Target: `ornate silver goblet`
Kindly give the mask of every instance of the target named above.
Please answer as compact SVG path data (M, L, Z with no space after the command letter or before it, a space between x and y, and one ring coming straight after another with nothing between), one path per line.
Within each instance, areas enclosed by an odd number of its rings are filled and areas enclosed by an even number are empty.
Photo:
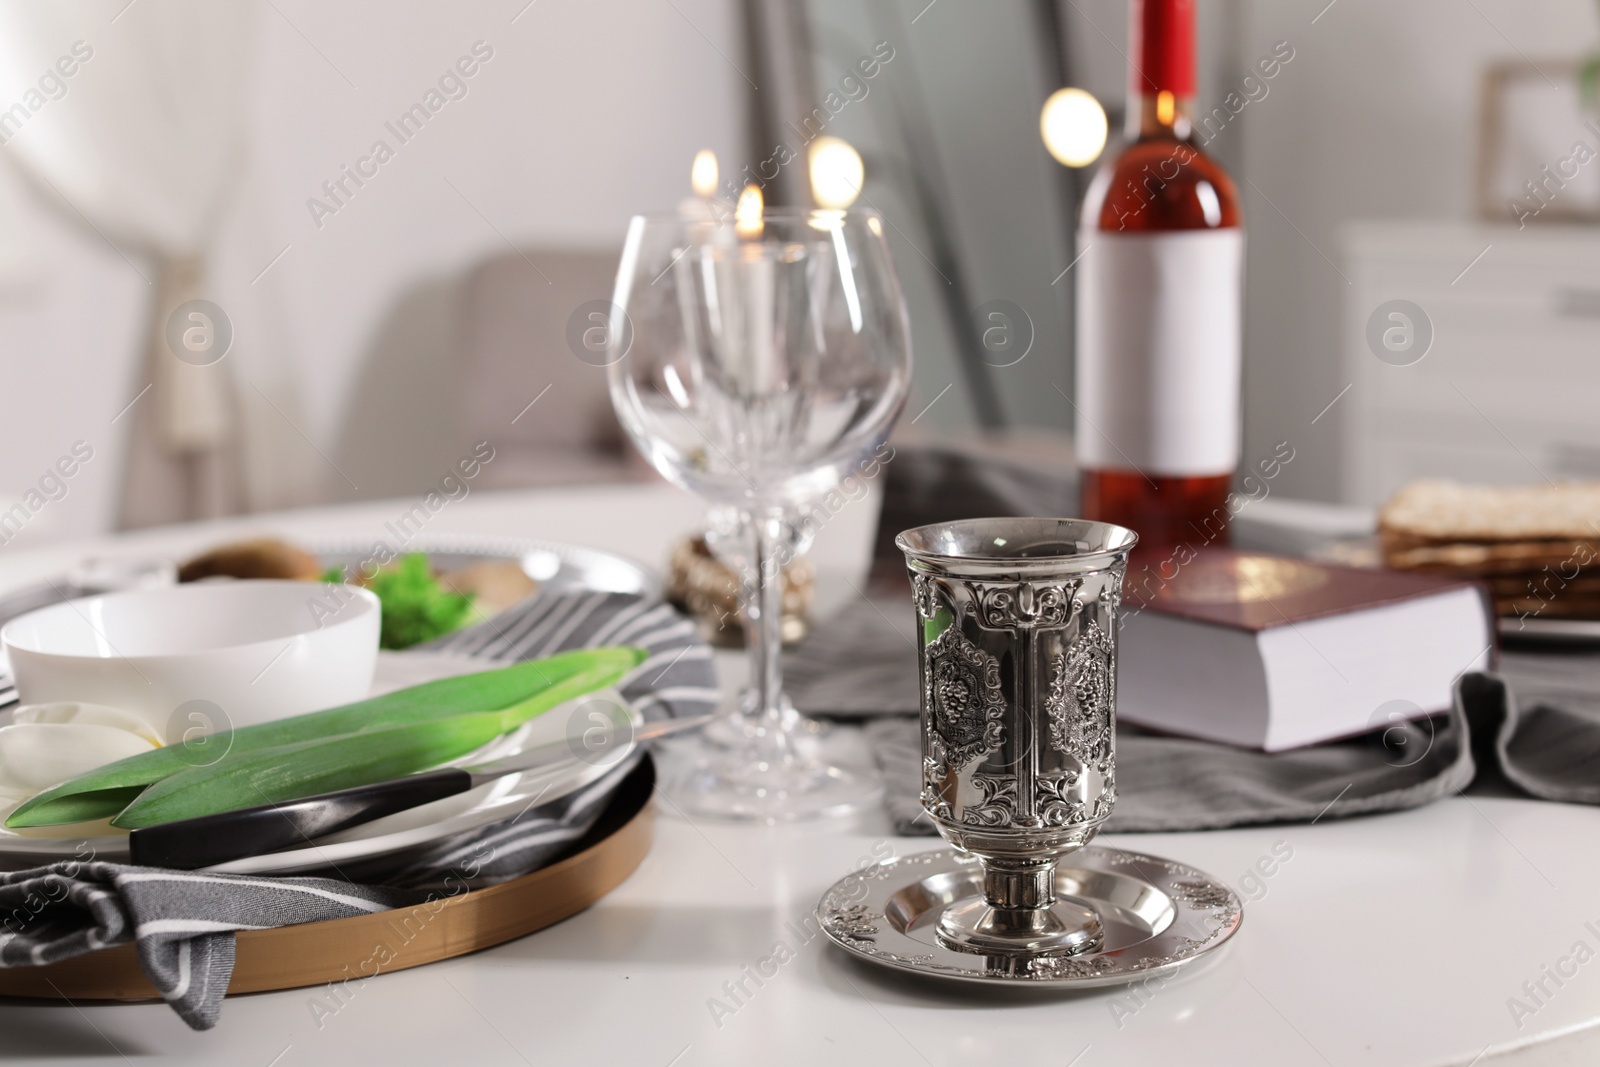
M918 618L923 772L921 803L946 841L980 858L983 870L982 894L950 903L938 920L938 939L952 949L991 954L1073 954L1097 949L1104 939L1100 918L1093 910L1057 895L1057 860L1090 842L1110 814L1115 797L1116 620L1128 554L1138 537L1123 527L1076 519L1010 518L969 520L921 527L900 533L895 542L906 555Z

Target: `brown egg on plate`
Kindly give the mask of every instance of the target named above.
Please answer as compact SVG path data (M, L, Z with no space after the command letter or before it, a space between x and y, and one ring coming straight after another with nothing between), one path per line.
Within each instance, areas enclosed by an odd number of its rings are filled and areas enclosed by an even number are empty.
M441 583L461 593L474 595L474 608L485 617L493 616L509 608L537 591L539 584L524 571L519 561L512 559L481 559L466 566L440 575Z
M226 577L245 579L280 579L319 580L326 569L317 557L297 546L276 538L262 537L219 545L181 564L178 570L178 581L192 582L207 578Z

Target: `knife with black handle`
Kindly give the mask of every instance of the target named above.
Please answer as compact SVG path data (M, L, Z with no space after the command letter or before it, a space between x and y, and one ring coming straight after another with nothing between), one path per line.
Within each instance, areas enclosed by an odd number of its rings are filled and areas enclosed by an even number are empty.
M136 865L192 870L312 843L315 839L450 796L458 795L512 773L549 772L581 761L572 741L563 740L540 745L501 759L467 767L448 767L377 783L317 795L134 829L129 835L130 862ZM617 737L639 743L699 728L715 717L708 715L650 723L634 729L596 729L585 734L584 741L603 752Z

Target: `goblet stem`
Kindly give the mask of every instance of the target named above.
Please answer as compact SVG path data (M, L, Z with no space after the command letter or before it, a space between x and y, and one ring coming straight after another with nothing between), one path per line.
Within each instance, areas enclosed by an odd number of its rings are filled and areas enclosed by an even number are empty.
M756 696L755 712L758 728L750 739L755 756L770 762L779 762L792 757L792 743L788 735L782 686L781 639L783 568L787 549L795 543L791 529L780 512L752 513L742 513L741 522L748 532L747 541L750 547L742 573L747 646L749 650L751 684Z
M765 513L716 506L709 511L706 541L712 552L734 576L748 664L755 664L763 646L759 618L760 609L758 528L765 519ZM736 707L727 719L708 726L701 736L713 747L733 750L748 755L757 736L772 729L764 714L772 702L763 693L764 668L752 666ZM777 699L782 734L795 756L806 755L827 727L802 717L782 691L781 677L770 685ZM766 564L767 573L775 574L778 583L783 582L783 567L803 551L807 543L801 527L788 513L778 522L771 552L776 558ZM783 619L782 584L775 591L779 605L768 609L767 618Z
M844 815L880 801L882 788L874 775L831 765L801 735L806 723L783 694L780 660L783 567L803 545L796 523L782 509L745 510L713 516L711 548L739 577L740 606L745 622L750 674L735 729L728 743L714 743L704 737L690 743L688 773L671 777L664 789L674 805L687 814L771 822Z
M1052 857L1020 859L984 857L984 898L991 907L1008 912L1027 912L1050 908L1056 901L1055 884L1056 859Z

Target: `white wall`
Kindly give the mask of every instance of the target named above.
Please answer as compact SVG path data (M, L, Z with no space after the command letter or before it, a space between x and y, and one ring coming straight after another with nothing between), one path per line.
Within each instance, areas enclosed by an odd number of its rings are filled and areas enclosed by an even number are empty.
M11 253L0 287L0 508L9 510L78 439L94 448L94 458L72 477L65 497L38 512L15 543L22 544L107 528L120 475L120 438L128 419L111 422L137 390L130 385L145 314L146 285L134 270L87 227L75 225L40 207L38 198L11 172L0 168L0 205L8 206L3 232ZM0 81L0 99L16 99L9 86Z
M1275 488L1286 494L1335 500L1339 493L1338 412L1311 423L1348 382L1339 369L1343 303L1351 292L1340 257L1340 230L1352 220L1466 220L1474 215L1480 85L1487 64L1508 59L1574 57L1600 48L1594 4L1584 0L1340 0L1323 11L1326 0L1244 0L1243 37L1235 52L1245 64L1287 39L1296 56L1271 85L1268 97L1248 105L1218 143L1240 134L1244 196L1249 246L1246 357L1246 458L1268 454L1276 441L1289 440L1297 451Z
M670 207L686 190L690 159L703 146L731 160L742 142L744 82L726 58L739 56L739 25L727 0L453 0L449 4L371 0L278 0L258 7L248 177L234 203L213 262L218 298L258 360L280 363L300 385L298 408L284 405L302 433L276 462L319 497L373 497L437 480L430 458L456 447L437 389L449 376L450 284L471 263L519 244L618 248L630 213ZM78 437L94 440L98 454L64 499L29 525L29 538L105 528L111 521L125 420L109 422L134 394L147 284L102 240L24 191L0 241L23 256L19 267L0 275L0 375L7 404L0 426L0 507L10 502ZM461 99L451 102L334 216L315 226L305 201L384 135L383 126L418 98L479 39L494 50ZM366 365L400 365L393 415L401 450L382 462L342 439L342 424ZM100 48L116 48L118 28L86 9L84 33ZM0 72L0 100L14 100L29 77ZM427 313L404 325L408 303L431 301ZM338 462L362 489L353 491L322 455ZM253 286L253 278L287 245L290 250ZM29 133L49 119L48 109L30 121ZM141 18L138 4L118 21Z

